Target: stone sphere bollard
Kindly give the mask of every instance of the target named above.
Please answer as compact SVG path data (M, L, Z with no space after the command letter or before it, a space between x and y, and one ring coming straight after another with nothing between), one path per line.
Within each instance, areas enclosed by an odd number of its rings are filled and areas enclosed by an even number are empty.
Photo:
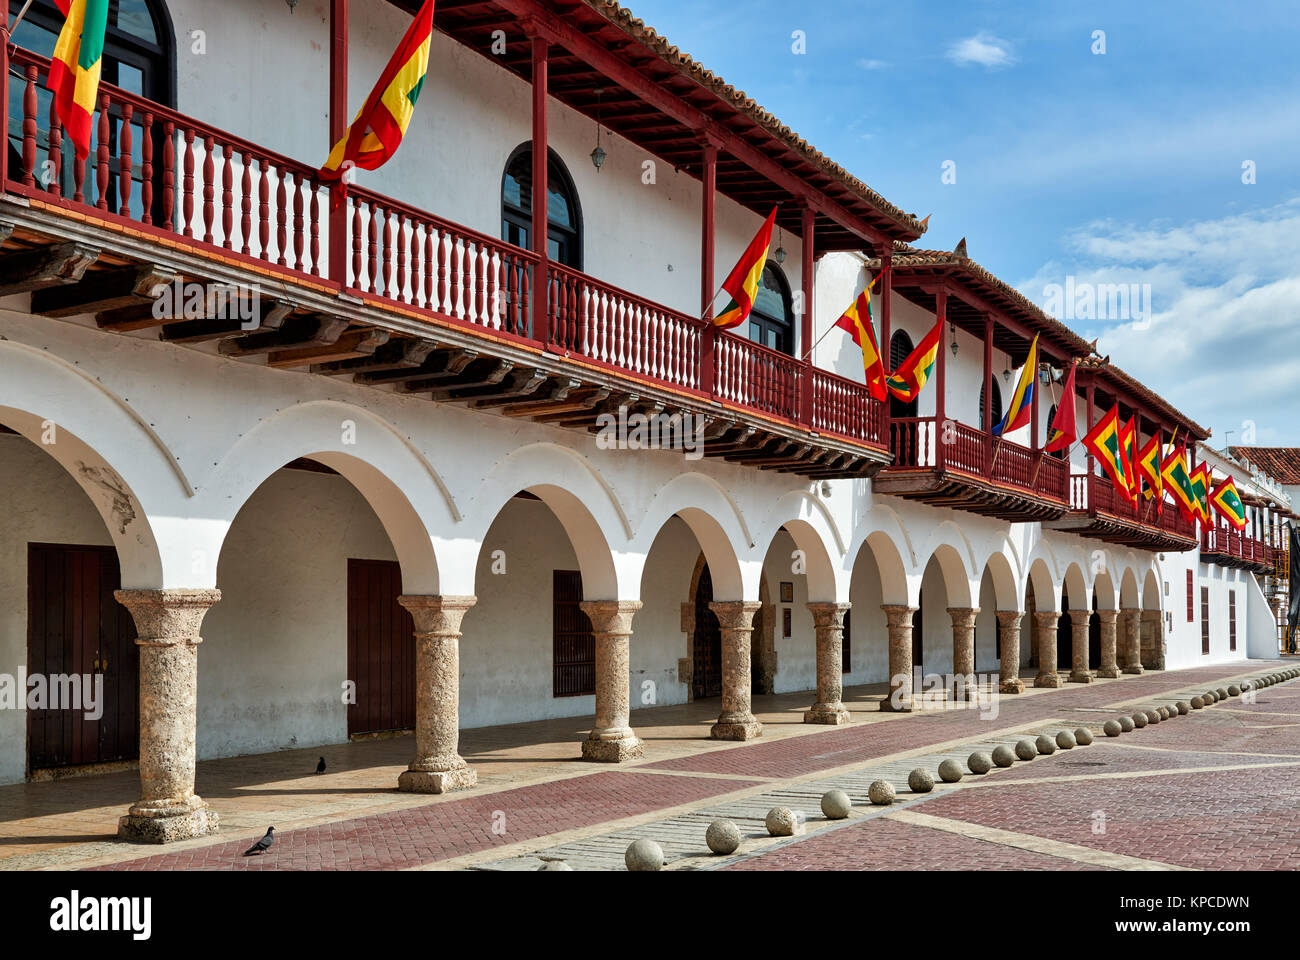
M1203 698L1199 696L1193 696L1190 702L1190 708L1198 710L1204 708L1205 704Z
M994 748L990 758L995 765L1001 768L1011 767L1015 762L1017 754L1010 746L1003 744Z
M1132 718L1126 715L1122 715L1116 719L1121 728L1122 732L1126 733L1134 730L1136 726Z
M1079 727L1074 732L1074 738L1079 746L1086 746L1091 745L1094 741L1094 735L1090 728Z
M896 798L896 791L890 782L882 780L875 780L868 789L868 797L872 804L879 805L891 805Z
M562 860L547 860L536 870L544 871L572 872L572 867L566 862Z
M1153 725L1158 724L1161 720L1159 713L1153 709L1154 710L1145 711L1145 715L1149 724Z
M742 835L740 829L732 820L717 820L710 824L706 832L706 844L714 854L723 855L728 855L735 852L742 841Z
M1191 709L1190 702L1179 700L1175 705L1178 715L1187 715Z
M1236 697L1241 695L1242 691L1240 687L1234 684L1229 686L1227 690L1229 697Z
M946 783L955 783L960 781L963 776L963 771L961 766L956 760L950 759L946 759L939 764L938 772L941 780Z
M802 833L802 820L791 808L782 806L771 808L765 819L765 825L770 835L775 836L792 836Z
M1202 700L1205 702L1207 706L1216 703L1218 699L1217 693L1212 690L1208 690L1202 693Z
M1103 731L1107 737L1118 737L1123 731L1121 725L1117 721L1112 719L1105 722L1103 726Z
M1139 711L1134 713L1132 716L1132 720L1136 728L1140 729L1145 727L1148 723L1146 715L1144 712Z
M1064 750L1073 749L1077 744L1075 736L1069 731L1062 731L1056 733L1055 741L1057 747Z
M1038 752L1043 755L1050 755L1054 753L1056 749L1056 742L1045 735L1039 735L1035 741L1035 745Z
M1176 711L1172 712L1169 707L1162 705L1157 708L1157 711L1162 721L1170 719L1172 715L1176 715Z
M1014 749L1017 757L1023 761L1028 761L1034 759L1038 754L1038 750L1033 740L1025 739L1017 742Z
M971 754L968 759L967 765L971 772L975 774L986 774L992 769L994 761L987 753L976 751ZM1014 761L1014 755L1010 754L1008 765Z
M927 771L921 768L916 768L908 774L908 785L910 790L915 793L926 793L931 791L935 784L933 776Z
M625 863L628 870L634 872L662 870L665 861L662 847L656 842L649 839L643 838L635 841L628 847L625 853Z
M1214 691L1218 699L1218 700L1222 701L1228 699L1228 691L1224 688L1218 688Z
M820 804L822 812L828 819L835 820L845 819L850 815L852 804L848 794L841 790L834 789L824 794Z

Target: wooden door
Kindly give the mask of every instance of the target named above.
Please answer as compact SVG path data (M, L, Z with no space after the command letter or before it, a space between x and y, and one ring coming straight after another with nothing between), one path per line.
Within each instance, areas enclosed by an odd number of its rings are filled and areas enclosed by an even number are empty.
M138 755L138 652L134 620L112 594L120 585L120 566L114 548L31 543L28 552L28 675L43 674L49 690L52 677L79 675L82 685L103 683L99 719L87 719L85 708L69 708L28 710L28 769L34 770L135 759Z
M722 696L721 648L720 625L715 614L708 606L713 600L711 574L706 563L701 573L696 591L692 675L693 697L699 699Z
M579 605L584 597L580 571L554 570L553 575L553 697L566 697L595 694L595 641L591 621Z
M922 614L923 600L918 600L918 606L913 615L912 636L912 661L914 670L923 667L923 618Z
M392 561L348 559L347 644L348 678L355 683L355 702L348 706L348 736L414 728L415 722L415 649L414 624L410 613L396 601L401 592L401 565Z

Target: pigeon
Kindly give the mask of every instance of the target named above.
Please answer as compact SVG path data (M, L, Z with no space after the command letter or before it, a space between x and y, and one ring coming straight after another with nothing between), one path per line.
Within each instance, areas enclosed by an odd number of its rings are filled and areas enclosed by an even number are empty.
M270 848L274 842L274 837L275 827L269 827L265 835L242 855L246 856L263 854Z
M324 757L320 757L318 764L316 768L316 773L319 774L324 773L326 769L326 762Z

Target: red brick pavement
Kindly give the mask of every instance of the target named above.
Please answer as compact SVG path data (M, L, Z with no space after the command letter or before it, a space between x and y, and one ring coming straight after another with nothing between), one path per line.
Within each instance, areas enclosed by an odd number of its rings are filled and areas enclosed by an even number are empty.
M611 771L571 779L541 783L502 792L444 800L409 809L279 833L270 853L262 856L242 857L250 842L246 840L173 851L96 868L105 870L375 870L413 867L477 851L700 800L754 785L750 782L689 777L670 777ZM492 833L497 811L504 813L505 834Z
M1134 750L1111 746L1109 740L1102 740L1087 748L1076 748L1068 752L1059 752L1049 757L1040 757L1029 763L1018 762L1011 768L997 769L984 776L971 779L983 783L999 780L1026 780L1058 777L1201 768L1208 767L1269 764L1285 761L1236 754L1149 750ZM1149 743L1144 734L1149 727L1124 736L1120 742L1127 745Z
M856 825L820 834L723 869L741 871L776 870L926 870L1040 870L1063 871L1098 870L1105 868L883 818L874 818Z

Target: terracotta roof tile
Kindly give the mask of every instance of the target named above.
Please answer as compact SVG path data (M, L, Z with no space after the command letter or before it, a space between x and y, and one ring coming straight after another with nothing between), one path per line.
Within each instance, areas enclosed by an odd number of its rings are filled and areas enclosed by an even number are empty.
M1300 484L1300 447L1275 447L1231 446L1228 450L1238 459L1252 464L1283 484Z

